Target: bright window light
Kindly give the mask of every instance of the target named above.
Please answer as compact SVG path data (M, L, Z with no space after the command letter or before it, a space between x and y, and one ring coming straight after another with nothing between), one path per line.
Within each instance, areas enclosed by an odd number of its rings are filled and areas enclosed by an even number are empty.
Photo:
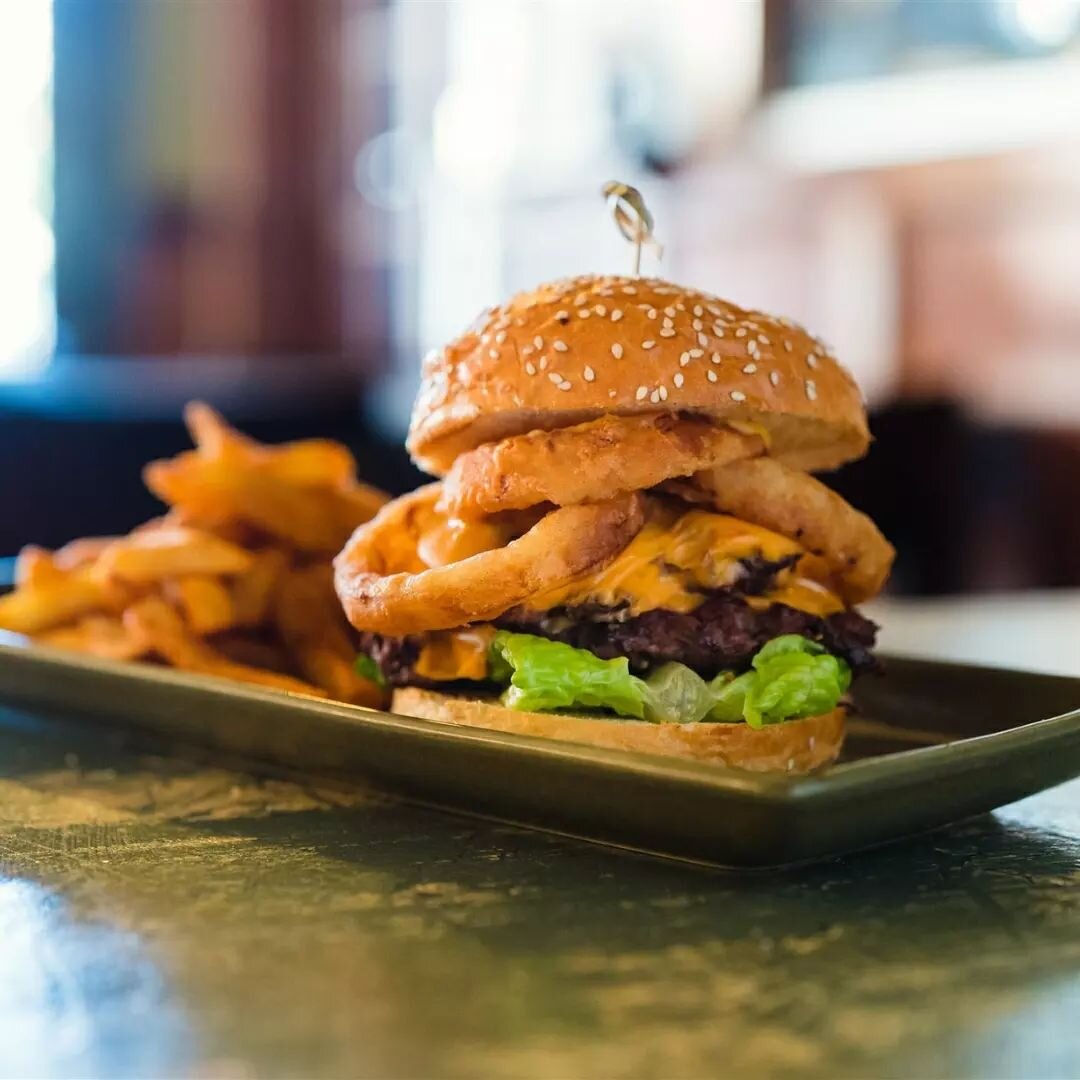
M24 378L45 366L55 345L54 242L52 227L52 118L51 91L53 67L52 0L19 0L13 3L0 3L0 176L0 379Z

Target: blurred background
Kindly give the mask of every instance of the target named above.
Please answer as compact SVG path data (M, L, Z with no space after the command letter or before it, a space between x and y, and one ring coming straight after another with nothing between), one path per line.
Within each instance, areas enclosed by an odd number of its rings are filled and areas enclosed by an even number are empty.
M31 540L54 545L72 536L125 530L156 511L138 476L142 462L186 445L178 414L185 400L201 396L262 439L325 433L354 447L365 479L401 491L418 480L400 447L421 354L462 328L480 307L547 276L629 269L629 255L597 193L613 177L640 186L653 209L665 259L644 269L797 318L832 343L866 389L878 442L868 458L829 480L876 519L900 549L894 593L932 594L1080 585L1080 0L47 0L2 0L0 29L0 556Z

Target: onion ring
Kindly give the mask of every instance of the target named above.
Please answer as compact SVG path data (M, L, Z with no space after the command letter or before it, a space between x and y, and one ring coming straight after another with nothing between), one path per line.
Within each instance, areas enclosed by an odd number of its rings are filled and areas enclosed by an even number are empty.
M609 498L616 494L647 489L673 477L687 476L704 469L720 466L762 453L765 447L761 437L741 433L699 417L682 417L669 413L630 417L611 415L563 429L535 431L483 445L458 457L445 479L440 508L459 516L475 516L548 503L563 506Z
M522 535L497 545L497 529L490 536L494 546L429 569L418 553L426 529L447 523L435 507L442 493L442 485L436 482L391 502L370 522L358 528L335 562L335 587L349 621L358 629L396 636L459 627L474 622L492 620L537 593L559 586L600 566L618 554L639 531L644 521L644 497L634 494L548 512Z
M798 542L823 559L835 577L846 602L853 604L871 598L882 590L891 568L895 552L870 518L853 508L840 496L812 476L796 470L772 458L763 457L696 473L691 480L668 484L669 489L689 501L704 502L721 511L773 530Z

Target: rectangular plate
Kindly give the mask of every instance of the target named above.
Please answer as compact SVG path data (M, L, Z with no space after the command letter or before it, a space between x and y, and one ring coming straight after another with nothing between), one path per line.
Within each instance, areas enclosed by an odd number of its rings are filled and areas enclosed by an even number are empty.
M1080 774L1080 679L900 658L886 659L887 677L863 679L856 693L861 717L854 722L844 761L821 774L805 777L746 773L705 764L454 726L296 696L150 665L117 663L20 643L20 639L0 634L0 704L46 709L148 732L169 742L198 746L266 766L366 784L425 803L653 853L736 867L771 867L827 857L947 824L1026 796Z

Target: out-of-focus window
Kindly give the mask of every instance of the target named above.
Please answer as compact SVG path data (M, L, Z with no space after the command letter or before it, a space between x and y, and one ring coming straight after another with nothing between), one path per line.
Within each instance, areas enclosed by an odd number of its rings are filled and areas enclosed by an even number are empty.
M52 132L51 87L53 64L52 37L52 6L50 0L21 0L0 4L0 227L0 379L24 376L46 363L55 338L54 251L52 224Z
M1043 56L1080 46L1080 2L1076 0L798 0L790 5L789 49L785 75L789 85L804 85L865 78L910 71L952 67L973 62Z

